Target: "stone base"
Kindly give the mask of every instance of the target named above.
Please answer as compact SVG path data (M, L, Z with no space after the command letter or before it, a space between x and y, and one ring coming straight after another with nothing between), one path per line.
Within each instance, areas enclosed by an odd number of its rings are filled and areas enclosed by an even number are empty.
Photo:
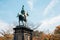
M22 25L18 26L15 26L17 27L13 29L15 30L14 34L14 40L32 40L32 34L33 30L29 29L30 28L25 27Z

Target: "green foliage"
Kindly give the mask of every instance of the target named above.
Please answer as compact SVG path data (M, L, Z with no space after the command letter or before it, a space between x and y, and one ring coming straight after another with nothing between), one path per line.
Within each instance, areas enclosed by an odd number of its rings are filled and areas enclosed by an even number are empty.
M43 39L46 40L47 40L47 38Z

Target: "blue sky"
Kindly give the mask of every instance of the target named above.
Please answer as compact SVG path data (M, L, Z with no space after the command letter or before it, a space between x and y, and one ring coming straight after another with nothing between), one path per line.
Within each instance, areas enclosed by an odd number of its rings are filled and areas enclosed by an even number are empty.
M28 21L34 22L32 23L37 24L41 23L40 27L36 30L38 30L41 31L39 30L44 31L45 29L45 33L48 29L50 31L55 29L55 26L60 25L60 0L0 0L0 20L4 22L4 23L11 24L14 22L18 22L18 20L16 16L17 16L18 12L20 13L22 5L26 6L25 7L25 10L28 11L29 14Z

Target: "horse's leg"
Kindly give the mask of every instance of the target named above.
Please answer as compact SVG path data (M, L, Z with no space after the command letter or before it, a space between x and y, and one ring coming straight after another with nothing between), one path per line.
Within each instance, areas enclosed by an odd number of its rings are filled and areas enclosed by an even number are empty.
M25 27L26 25L27 21L26 23L25 21Z
M25 27L27 24L27 20L25 18Z
M24 22L22 21L23 26L24 24Z
M26 20L24 18L24 26L26 26Z
M20 25L20 19L19 21L19 27Z

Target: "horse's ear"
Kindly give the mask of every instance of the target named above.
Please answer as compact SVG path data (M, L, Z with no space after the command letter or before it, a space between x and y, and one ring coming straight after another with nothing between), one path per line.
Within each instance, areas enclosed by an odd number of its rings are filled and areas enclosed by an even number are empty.
M27 11L27 16L29 16L28 12Z

